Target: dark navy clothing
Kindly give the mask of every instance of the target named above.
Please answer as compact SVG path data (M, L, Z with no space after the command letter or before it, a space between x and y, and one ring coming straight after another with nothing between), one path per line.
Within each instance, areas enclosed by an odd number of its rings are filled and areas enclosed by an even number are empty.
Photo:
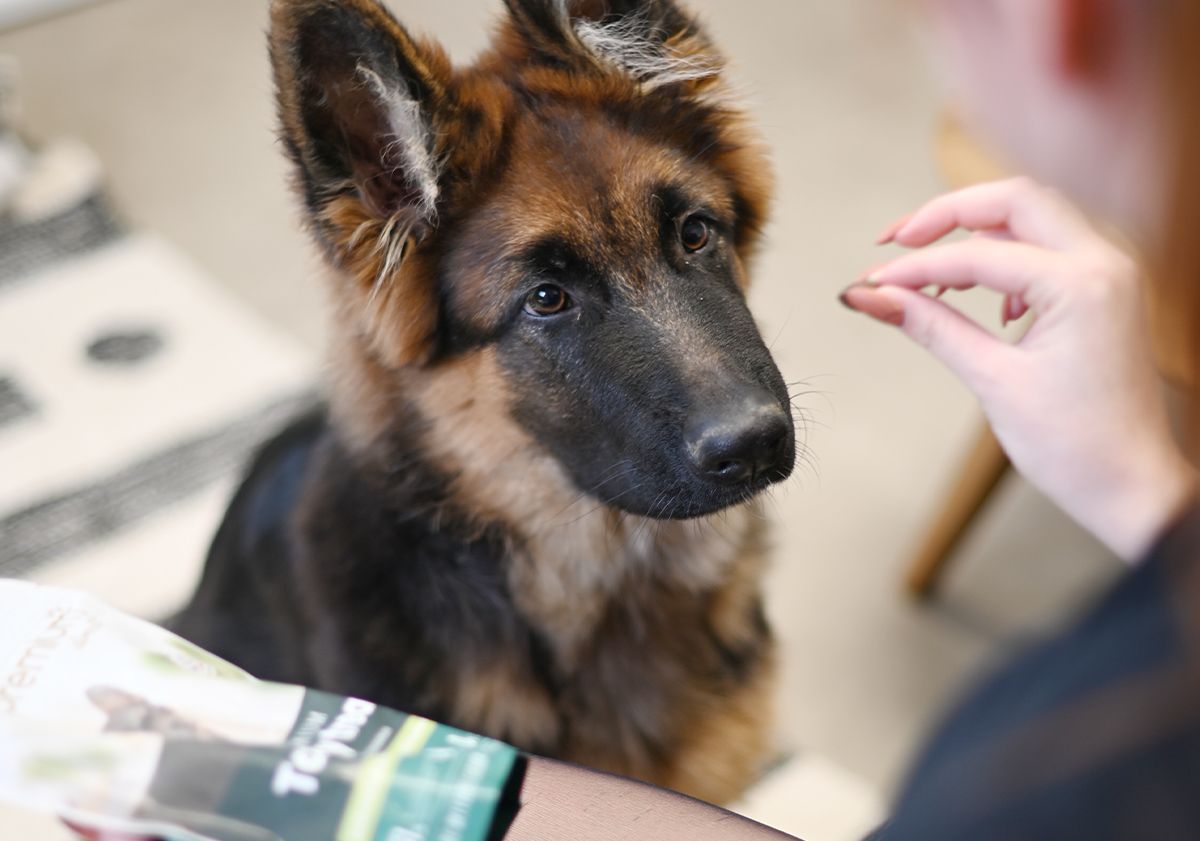
M1064 634L1029 651L983 682L943 724L911 773L890 823L874 837L882 841L1069 839L1140 841L1200 841L1200 510L1179 522L1145 563L1129 573L1090 614Z

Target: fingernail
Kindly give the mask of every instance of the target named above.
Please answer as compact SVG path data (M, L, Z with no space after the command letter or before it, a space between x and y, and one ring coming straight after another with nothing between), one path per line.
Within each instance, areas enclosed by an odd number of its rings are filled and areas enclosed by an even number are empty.
M861 313L881 322L896 326L902 326L905 319L904 308L897 302L878 291L879 286L869 283L857 283L846 289L839 297L843 305L852 310Z
M1005 296L1002 308L1002 328L1006 328L1012 321L1016 320L1016 302L1012 296Z
M907 224L911 217L906 216L889 224L876 239L876 244L881 246L892 243Z

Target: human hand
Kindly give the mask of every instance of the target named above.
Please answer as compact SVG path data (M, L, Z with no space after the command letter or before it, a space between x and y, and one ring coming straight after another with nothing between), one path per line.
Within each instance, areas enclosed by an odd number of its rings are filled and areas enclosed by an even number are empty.
M880 241L917 249L879 267L841 296L846 306L898 327L949 367L977 396L1002 446L1017 469L1077 521L1127 561L1141 558L1194 494L1197 478L1171 436L1164 397L1151 354L1137 266L1130 258L1096 232L1084 217L1057 195L1025 178L977 186L939 197L889 228ZM1014 345L998 338L943 301L920 291L929 286L961 290L981 286L1002 294L1003 322L1033 313L1030 330ZM970 240L929 247L959 228L976 232Z

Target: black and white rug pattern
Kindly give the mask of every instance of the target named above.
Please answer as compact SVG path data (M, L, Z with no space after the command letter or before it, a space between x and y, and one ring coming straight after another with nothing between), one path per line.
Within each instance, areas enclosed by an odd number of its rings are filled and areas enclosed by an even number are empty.
M75 146L27 154L11 134L0 138L0 172L8 172L8 183L0 183L0 574L93 590L124 609L154 617L164 615L189 592L229 493L254 446L314 400L312 358L237 304L168 244L152 236L126 230L112 210L85 151Z

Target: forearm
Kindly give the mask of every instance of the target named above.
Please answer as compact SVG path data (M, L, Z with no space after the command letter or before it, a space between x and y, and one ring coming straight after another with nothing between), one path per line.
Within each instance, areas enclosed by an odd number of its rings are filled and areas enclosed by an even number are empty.
M796 841L791 837L721 809L681 795L629 780L549 760L536 758L531 760L522 793L522 807L507 837L508 841L609 841L643 839L655 841L739 841L743 839L760 839L764 841Z

